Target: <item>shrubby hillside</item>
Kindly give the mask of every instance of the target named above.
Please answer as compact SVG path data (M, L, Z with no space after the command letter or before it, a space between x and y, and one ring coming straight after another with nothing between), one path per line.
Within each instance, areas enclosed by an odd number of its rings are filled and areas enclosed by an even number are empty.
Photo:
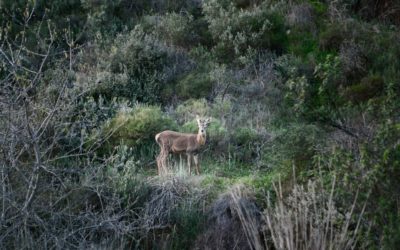
M400 239L400 4L393 0L299 0L295 1L277 0L119 0L19 1L5 0L0 2L0 249L351 249L397 249ZM197 133L196 115L213 118L207 130L207 141L200 153L201 175L189 175L185 157L170 157L169 175L157 176L156 157L160 150L153 136L164 130Z

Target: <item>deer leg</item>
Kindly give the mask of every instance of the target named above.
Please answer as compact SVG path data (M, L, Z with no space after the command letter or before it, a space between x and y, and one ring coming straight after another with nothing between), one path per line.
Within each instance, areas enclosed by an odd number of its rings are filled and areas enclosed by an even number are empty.
M162 151L162 152L160 156L160 171L161 175L164 175L165 173L165 151Z
M168 152L166 151L164 151L163 156L163 163L162 165L163 173L166 174L168 173Z
M193 160L194 158L194 162L196 169L197 176L198 175L200 175L199 166L199 157L198 159L199 156L198 155L194 155Z
M187 158L189 171L189 175L191 175L191 154L187 154Z
M160 151L159 155L157 157L157 161L158 173L160 176L164 174L165 173L167 173L166 168L167 162L166 162L168 155L168 151L165 150L167 149L161 148Z
M158 171L158 175L162 176L160 175L162 175L161 169L162 171L162 154L163 152L161 148L159 155L156 158L157 167Z
M160 168L160 163L161 165L160 160L160 156L159 154L156 158L157 167L158 173L158 175L161 175Z

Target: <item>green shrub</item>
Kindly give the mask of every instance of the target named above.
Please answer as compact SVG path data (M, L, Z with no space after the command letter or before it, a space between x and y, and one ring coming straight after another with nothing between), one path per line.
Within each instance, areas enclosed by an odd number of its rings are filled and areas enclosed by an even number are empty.
M158 43L156 39L144 33L138 25L129 35L120 37L116 47L116 51L112 54L110 68L111 72L115 74L127 74L128 76L126 88L121 90L121 94L125 93L128 95L141 102L155 102L158 98L157 94L159 93L162 76L162 71L167 61L168 53L167 48Z
M180 46L187 46L191 44L192 40L191 28L191 24L193 21L193 16L189 14L168 13L162 16L156 17L157 19L155 26L155 33L168 43Z
M318 98L318 95L312 95L314 86L311 83L310 78L312 78L309 73L303 68L307 68L306 67L300 57L290 56L285 55L278 58L275 62L279 73L283 80L283 84L279 86L282 91L282 94L284 98L284 103L285 107L279 109L280 113L280 119L287 117L290 119L296 117L301 117L309 107L309 105L313 98Z
M245 163L253 162L259 159L256 159L257 155L256 148L257 144L262 140L260 135L255 130L245 127L241 127L243 128L238 128L234 130L230 138L231 150L236 160Z
M372 71L376 74L380 74L384 78L385 82L398 82L398 79L400 79L400 70L398 70L400 67L400 46L398 46L398 42L399 36L398 32L387 30L383 27L370 27L370 29L382 29L377 32L370 32L366 34L363 38L363 42L366 52L367 57L370 64L370 71Z
M206 100L207 99L201 98L203 99L190 99L177 106L175 110L175 114L177 119L180 123L185 123L189 121L192 121L193 117L195 117L196 114L200 116L206 116L209 112L210 108Z
M388 216L388 224L383 225L382 247L382 249L395 249L399 246L400 242L400 238L397 236L400 235L400 214L398 213L393 213Z
M355 149L356 153L352 152L348 149L348 145L340 144L335 146L331 152L321 152L318 158L318 172L322 173L326 176L333 175L337 177L341 184L337 189L340 194L340 202L344 204L351 204L354 194L350 193L349 190L359 190L360 200L367 202L365 213L368 218L367 222L363 226L366 232L367 246L376 246L380 249L391 249L397 241L398 228L397 223L399 219L399 206L397 199L400 192L399 178L400 160L400 148L398 140L400 133L400 125L389 119L386 124L382 124L375 130L375 134L372 138L357 145ZM360 205L354 209L361 211Z
M253 8L243 9L237 8L234 3L214 0L203 2L203 9L205 17L209 24L210 32L216 44L213 50L219 59L228 62L235 58L238 58L247 54L251 51L257 49L271 49L279 52L284 49L286 42L286 35L282 16L277 13L272 5L266 2L261 3L260 5Z
M256 131L252 130L254 129L249 128L241 127L243 128L239 128L236 130L234 132L232 140L238 145L245 145L251 142L254 142L258 137Z
M186 75L181 79L180 79L176 85L176 88L178 96L183 99L196 98L201 98L208 97L210 94L213 86L213 82L210 78L208 72L195 71Z
M148 28L149 32L154 32L155 35L159 37L163 40L170 44L181 47L190 48L202 44L208 46L212 43L211 36L209 32L207 23L204 17L195 17L189 13L185 12L178 13L167 13L166 15L151 17L146 17L144 21L147 23Z
M104 175L108 186L122 198L122 205L126 208L141 207L147 198L149 189L148 185L140 172L141 170L139 166L140 161L135 159L133 149L125 145L116 146L116 151L107 164Z
M222 124L226 125L227 129L228 128L234 124L227 124L227 120L231 115L233 112L233 108L234 104L231 98L230 98L226 96L223 100L221 96L217 96L213 101L210 112L211 116L216 118L220 120Z
M288 35L288 50L295 55L300 56L304 57L302 58L307 58L308 55L312 53L318 53L318 44L316 38L309 32L300 31L295 29L292 29Z
M128 0L111 0L93 1L83 0L85 1L80 1L86 11L90 13L87 24L90 28L95 30L110 31L116 32L122 30L124 26L134 24L138 17L151 13L158 13L162 14L172 12L176 12L184 10L195 13L199 6L195 1L177 0L154 1L142 0L137 0L133 2Z
M92 94L96 96L101 95L109 99L114 97L125 98L131 101L137 101L143 103L153 104L161 102L162 96L162 91L182 70L177 70L178 58L180 60L184 59L177 51L161 42L154 36L146 33L141 26L137 25L130 33L118 36L111 46L109 54L109 60L103 60L103 65L97 66L100 73L97 74L97 81Z
M285 164L288 160L296 166L299 170L299 172L309 165L313 157L316 153L316 149L319 145L325 143L322 139L325 135L322 129L314 125L302 124L294 123L275 131L275 135L271 141L267 145L264 149L264 159L268 164L277 165Z
M335 52L339 51L340 46L343 42L348 36L349 35L345 33L345 30L342 25L339 25L338 23L334 23L330 25L320 34L319 43L319 45L322 50L326 50L328 51Z
M104 127L102 133L110 136L102 148L109 152L121 144L130 147L134 147L137 154L144 147L151 147L154 151L155 144L154 137L157 133L167 129L175 129L176 125L172 120L164 115L159 107L143 105L136 105L134 109L120 110ZM144 155L149 157L149 155Z
M191 200L183 202L175 208L171 215L171 219L177 227L174 227L171 236L171 244L170 249L187 249L193 246L195 241L197 237L202 231L205 225L206 217L202 210L199 208L200 204L193 205Z
M346 99L354 103L358 103L367 101L372 98L381 94L384 88L384 82L383 80L380 76L374 75L370 76L368 76L363 78L360 83L350 86L349 87L345 89L343 94Z

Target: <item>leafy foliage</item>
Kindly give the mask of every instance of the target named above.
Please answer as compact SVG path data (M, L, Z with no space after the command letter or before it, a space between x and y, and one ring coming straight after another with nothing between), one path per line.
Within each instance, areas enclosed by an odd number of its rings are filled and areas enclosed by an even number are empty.
M284 29L283 21L274 8L270 6L265 2L256 7L248 9L241 9L235 6L234 3L214 0L210 0L205 2L203 6L205 17L209 24L210 32L216 44L214 47L214 53L225 61L244 56L249 53L253 53L258 49L270 49L278 51L283 51L286 40Z
M110 120L106 124L101 133L110 134L109 140L105 143L105 147L109 150L113 150L113 148L121 144L131 147L140 147L150 143L153 143L155 134L163 130L172 129L176 126L172 120L164 115L159 107L142 105L138 105L132 109L128 108L126 110L122 109Z
M240 246L273 246L274 240L260 243L261 224L259 209L268 207L271 213L280 216L274 205L284 207L285 222L294 227L293 215L302 213L293 201L318 199L313 206L316 218L328 216L332 231L362 248L395 248L398 244L399 203L400 63L398 4L394 1L334 1L198 0L130 1L126 0L16 1L0 1L0 248L173 248L178 249L197 248L202 241L211 246L223 246L222 238L231 239L225 233L213 238L211 232L227 232L218 227L242 227L237 236ZM159 150L153 136L165 129L193 133L197 132L196 114L213 119L207 130L207 142L200 155L204 175L193 177L182 174L183 178L155 178L155 156ZM214 199L236 182L256 189L256 203L238 188L219 203ZM319 179L319 189L330 189L332 177L337 179L335 195L303 189L304 185ZM352 214L362 213L364 217L358 222L347 220L348 226L342 227L350 207ZM267 201L265 191L275 192L278 198ZM282 189L273 189L274 181L281 179ZM285 227L272 217L278 232ZM289 242L294 239L282 232L281 238ZM226 223L214 223L211 218L224 219ZM304 225L322 226L315 220ZM283 204L284 196L289 197L288 203ZM319 237L317 232L306 232Z

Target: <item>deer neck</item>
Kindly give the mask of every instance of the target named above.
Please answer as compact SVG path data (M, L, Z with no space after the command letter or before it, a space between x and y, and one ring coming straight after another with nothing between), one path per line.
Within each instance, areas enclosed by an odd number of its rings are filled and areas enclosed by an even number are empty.
M200 132L200 129L197 135L196 139L199 144L200 145L204 145L206 141L206 134L205 132L203 133Z

